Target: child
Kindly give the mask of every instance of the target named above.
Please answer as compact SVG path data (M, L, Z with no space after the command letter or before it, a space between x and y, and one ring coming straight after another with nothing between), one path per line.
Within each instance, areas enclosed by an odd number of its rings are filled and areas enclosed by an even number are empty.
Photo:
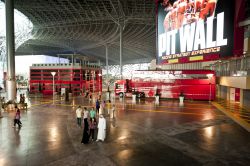
M17 126L15 125L18 124L18 127L21 128L22 126L22 124L20 120L21 117L19 108L16 106L15 105L16 112L14 122L13 128Z
M89 126L90 130L90 134L89 137L92 137L92 141L94 141L94 135L97 123L95 118L91 118L90 121L90 125Z

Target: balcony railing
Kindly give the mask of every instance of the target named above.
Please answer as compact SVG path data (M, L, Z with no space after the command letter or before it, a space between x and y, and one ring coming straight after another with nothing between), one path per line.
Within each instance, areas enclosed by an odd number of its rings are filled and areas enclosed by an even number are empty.
M211 69L216 71L216 75L219 76L250 76L250 56L246 56L248 57L241 57L233 59L221 61L219 61L211 65L210 68Z
M72 63L48 63L44 64L32 64L32 67L36 67L49 68L70 68L72 67ZM100 68L100 65L98 64L93 63L85 64L75 63L74 62L73 67L81 67L85 68L83 67L94 68Z

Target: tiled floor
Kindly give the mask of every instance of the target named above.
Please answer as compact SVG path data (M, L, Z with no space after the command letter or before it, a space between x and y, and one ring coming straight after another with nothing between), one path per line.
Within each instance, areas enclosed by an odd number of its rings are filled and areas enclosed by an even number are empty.
M159 105L155 105L154 101L150 99L138 101L133 105L130 98L123 100L116 99L116 110L115 119L107 118L107 139L103 142L91 142L86 145L80 143L82 135L82 129L76 126L75 112L76 106L80 104L84 106L92 106L92 103L81 97L75 98L69 102L57 99L53 104L51 97L36 97L34 96L30 98L30 107L27 112L22 111L22 120L23 126L20 130L16 128L12 128L12 124L14 113L3 112L3 116L0 120L0 165L32 165L36 166L43 165L48 165L52 166L57 165L96 165L100 166L111 165L137 166L152 165L242 165L248 165L250 162L250 134L219 111L208 102L194 101L193 102L185 101L183 106L179 105L178 101L174 100L170 100L160 101Z
M235 102L231 101L231 102L221 99L219 99L215 102L217 103L225 108L226 108L227 111L231 113L235 116L240 118L250 125L250 109L248 108L240 107L240 103L239 102Z

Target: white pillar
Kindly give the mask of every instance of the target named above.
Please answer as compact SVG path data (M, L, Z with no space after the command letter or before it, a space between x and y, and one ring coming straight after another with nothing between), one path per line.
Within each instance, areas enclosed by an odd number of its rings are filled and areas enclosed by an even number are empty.
M122 74L123 70L122 62L123 50L123 25L120 24L119 27L120 25L120 77L122 80L123 76Z
M244 105L244 89L240 89L240 106L243 107Z
M211 102L211 94L212 96L211 92L213 92L211 90L212 86L211 88L212 84L211 86L212 82L213 74L207 74L207 76L209 80L209 102Z
M7 100L10 101L14 101L16 97L16 89L15 70L15 38L14 33L15 35L14 26L14 4L13 0L7 0L5 1L6 17L6 48L7 58L7 82L6 80L7 86Z
M109 86L109 69L108 60L109 62L108 55L108 44L105 45L106 51L106 67L107 75L106 80L108 95L109 100L110 98L110 94L109 89L110 91Z
M222 98L221 95L221 85L218 84L216 88L217 94L217 98Z
M226 100L229 100L230 102L230 87L227 87L227 93Z
M95 79L96 79L95 75L95 71L91 71L93 72L92 76L93 82L93 88L92 93L96 92L95 91Z
M53 79L53 92L52 93L54 97L55 90L55 86L54 77L56 74L56 72L51 72Z
M60 66L60 55L58 55L58 63Z
M72 64L71 64L73 68L74 64L74 54L72 54L71 61Z
M107 76L107 80L108 78L109 71L108 58L108 45L106 43L105 47L106 49L106 64Z

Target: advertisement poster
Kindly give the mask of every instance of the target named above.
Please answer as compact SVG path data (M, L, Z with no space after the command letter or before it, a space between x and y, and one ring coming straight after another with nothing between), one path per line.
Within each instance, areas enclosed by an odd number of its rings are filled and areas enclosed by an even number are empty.
M224 58L228 56L232 56L234 31L234 0L163 0L157 2L157 64L172 63L183 63L197 61L204 61L215 60L220 58Z

